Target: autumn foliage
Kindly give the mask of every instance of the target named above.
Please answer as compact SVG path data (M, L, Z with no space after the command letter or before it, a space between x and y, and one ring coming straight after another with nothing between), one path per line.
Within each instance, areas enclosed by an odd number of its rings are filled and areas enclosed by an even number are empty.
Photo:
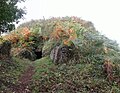
M7 40L11 41L13 43L17 43L21 38L25 38L23 39L28 40L29 36L30 38L31 33L29 29L28 28L24 28L20 31L18 32L14 31L16 32L12 32L8 35L4 36L4 39Z
M28 40L31 35L31 31L26 27L22 29L23 30L18 33L26 40Z
M72 28L64 29L65 28L61 26L63 25L57 24L55 27L55 28L50 35L50 38L56 40L61 40L62 41L64 45L69 45L71 41L76 39L77 37L76 30L75 32Z
M109 82L113 81L113 65L111 61L107 59L106 59L103 66L104 66L104 70L107 75L107 80L108 78Z

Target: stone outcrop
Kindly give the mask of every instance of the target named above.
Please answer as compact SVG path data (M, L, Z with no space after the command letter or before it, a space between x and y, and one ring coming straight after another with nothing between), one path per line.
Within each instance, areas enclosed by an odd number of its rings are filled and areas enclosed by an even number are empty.
M2 60L10 58L11 45L12 44L8 41L3 41L0 45L0 60Z
M34 52L24 48L23 50L22 48L16 56L20 58L24 58L34 61L36 58L36 56Z
M50 57L56 65L57 64L65 63L69 62L69 61L72 57L73 54L72 49L71 47L67 46L59 47L61 46L55 46L57 47L53 48L50 54Z

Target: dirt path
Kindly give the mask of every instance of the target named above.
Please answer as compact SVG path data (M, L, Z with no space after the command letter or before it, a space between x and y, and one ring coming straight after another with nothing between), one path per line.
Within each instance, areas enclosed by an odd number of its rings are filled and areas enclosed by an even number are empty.
M18 85L13 86L11 89L12 92L15 93L31 93L31 92L28 86L29 86L30 82L31 84L32 77L34 73L34 67L33 66L29 66L26 70L21 76L18 81Z

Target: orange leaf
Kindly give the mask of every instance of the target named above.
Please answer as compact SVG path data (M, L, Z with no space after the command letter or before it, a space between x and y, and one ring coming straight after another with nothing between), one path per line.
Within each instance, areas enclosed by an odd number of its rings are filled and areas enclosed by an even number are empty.
M105 60L105 62L103 66L104 68L105 73L106 72L108 80L111 82L113 79L113 73L112 75L113 71L113 64L109 61L111 60L106 59L108 60Z

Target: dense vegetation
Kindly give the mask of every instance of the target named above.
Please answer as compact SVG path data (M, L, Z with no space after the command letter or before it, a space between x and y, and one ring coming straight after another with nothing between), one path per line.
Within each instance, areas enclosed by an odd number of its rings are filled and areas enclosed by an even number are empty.
M18 23L20 21L18 20L24 17L22 16L26 13L25 12L23 9L19 8L18 8L17 4L26 0L0 0L0 34L1 36L1 32L5 32L10 31L15 28L15 23Z
M20 25L16 30L5 36L1 39L10 41L12 44L11 53L12 57L19 58L24 61L24 58L27 59L34 61L34 65L33 63L35 73L32 77L32 81L31 82L28 86L29 91L31 91L31 93L66 93L119 93L120 91L120 49L116 41L113 41L102 35L97 31L92 23L88 21L86 21L76 17L65 17L61 18L54 18L43 20L44 19L38 20L33 20L29 22ZM41 59L37 59L37 54L35 53L39 51L40 53L42 50L42 57ZM61 51L57 51L57 48L61 49L59 50ZM10 88L6 86L5 84L5 87ZM67 55L69 54L70 56ZM2 64L5 62L1 63Z

